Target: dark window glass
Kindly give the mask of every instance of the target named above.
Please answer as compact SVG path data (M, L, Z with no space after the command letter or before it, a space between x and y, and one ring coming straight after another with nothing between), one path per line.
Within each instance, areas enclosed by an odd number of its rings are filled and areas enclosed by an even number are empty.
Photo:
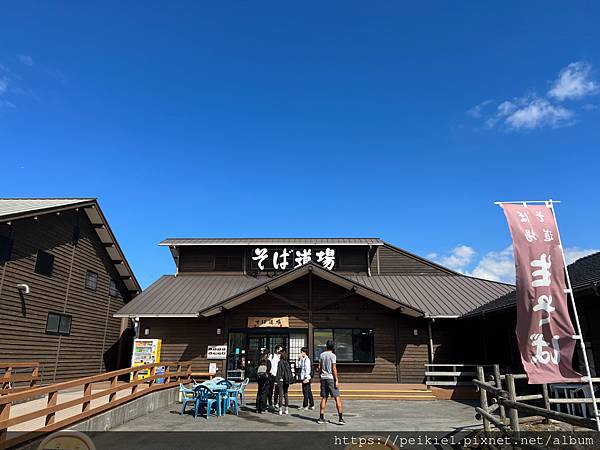
M46 252L40 250L37 254L35 269L36 273L50 277L52 275L54 259L54 256Z
M353 360L356 362L374 362L374 350L373 330L369 329L353 329Z
M10 261L12 252L13 243L13 239L4 236L0 236L0 262Z
M113 280L110 281L109 290L109 295L113 297L117 297L119 295L119 291L117 287L117 283Z
M337 357L338 362L353 362L353 342L352 340L353 336L352 329L334 329L335 352Z
M314 360L318 361L320 354L325 350L327 340L333 340L335 344L334 351L337 357L338 362L374 363L374 342L372 329L314 329Z
M86 273L85 282L85 288L92 291L96 291L97 287L97 280L98 276L97 273L88 270Z
M70 315L49 312L47 317L46 334L68 336L70 335L72 318Z
M314 343L314 360L317 361L322 352L326 350L326 342L329 340L333 340L333 329L314 329L314 335L313 339Z

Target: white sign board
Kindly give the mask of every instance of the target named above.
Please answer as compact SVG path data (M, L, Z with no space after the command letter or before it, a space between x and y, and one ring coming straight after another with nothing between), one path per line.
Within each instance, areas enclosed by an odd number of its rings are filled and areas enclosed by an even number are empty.
M220 360L226 359L227 353L227 345L219 345L217 346L208 346L207 349L207 359L222 359Z
M209 363L209 370L208 370L210 374L216 374L217 370L217 364L213 362L214 363Z

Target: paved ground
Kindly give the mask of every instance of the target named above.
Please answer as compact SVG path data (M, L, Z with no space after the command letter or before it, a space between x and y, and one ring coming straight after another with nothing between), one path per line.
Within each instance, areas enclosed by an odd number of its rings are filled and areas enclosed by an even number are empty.
M338 426L334 403L328 404L328 412L326 416L330 423L322 425L316 424L318 410L304 411L295 406L290 407L290 414L282 416L271 413L255 414L253 402L241 409L238 417L232 414L223 417L195 418L190 414L179 415L181 405L175 404L129 422L113 429L113 431L221 431L225 430L246 431L302 431L306 430L333 431L363 431L367 430L388 431L446 431L451 432L474 429L482 426L475 418L473 404L448 400L436 401L393 401L379 400L373 401L353 400L344 402L346 426Z

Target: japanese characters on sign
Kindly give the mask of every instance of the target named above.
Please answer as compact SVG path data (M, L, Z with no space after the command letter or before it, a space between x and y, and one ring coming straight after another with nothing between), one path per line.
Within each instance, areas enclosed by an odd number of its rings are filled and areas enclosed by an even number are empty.
M211 345L207 346L207 359L226 359L227 353L227 345L222 345L210 346Z
M279 328L289 328L289 319L288 315L283 317L248 317L248 328L270 327Z
M515 257L517 294L517 339L524 368L531 384L577 381L581 380L581 375L572 370L572 357L576 342L573 338L575 331L570 319L566 299L565 271L561 246L558 240L557 227L552 207L547 205L502 204L511 232Z
M297 249L290 249L286 248L280 249L269 249L264 247L262 248L253 248L252 253L251 260L256 263L256 267L260 270L285 270L299 267L313 261L321 265L328 270L332 270L335 265L335 249L330 248L320 249L307 248Z

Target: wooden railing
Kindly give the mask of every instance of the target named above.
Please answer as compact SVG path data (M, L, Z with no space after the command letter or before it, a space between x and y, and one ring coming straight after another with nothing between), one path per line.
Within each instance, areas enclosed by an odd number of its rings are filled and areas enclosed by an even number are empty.
M435 386L445 386L449 387L458 386L473 386L472 380L477 374L476 369L478 365L474 364L452 363L447 364L425 364L426 369L425 373L426 379L426 384L428 387ZM491 365L487 366L481 366L491 370Z
M40 378L39 373L39 362L0 362L0 374L3 374L0 378L0 395L12 393L33 388L35 387Z
M142 365L69 381L33 388L16 393L12 393L0 396L0 449L4 449L29 440L43 433L55 431L155 391L178 386L180 382L186 382L190 381L191 367L191 362L177 362L169 363L161 362L150 364ZM43 396L47 396L45 407L15 417L11 416L11 406L16 403L38 399ZM44 425L30 428L24 433L14 437L8 435L8 429L41 417L45 418ZM81 405L80 412L58 420L55 413ZM67 401L58 403L59 391L66 391L72 396L76 391L76 397ZM93 384L109 382L109 387L93 392ZM92 406L92 400L108 397L108 401L96 406ZM139 372L147 369L151 370L149 376L143 379L138 379ZM119 382L118 378L128 374L130 381ZM124 390L128 390L126 395L118 397L117 393ZM148 384L144 390L140 388L143 384ZM164 371L156 371L160 366ZM78 387L81 391L77 392Z
M480 406L475 408L478 418L482 419L485 434L490 433L492 424L506 435L512 433L516 434L520 433L519 413L526 414L535 419L543 418L544 422L548 423L550 419L589 429L597 429L595 420L550 409L552 404L576 404L585 405L593 402L592 398L554 398L550 397L546 383L541 385L541 393L518 395L515 380L528 380L527 374L500 374L498 366L494 366L494 375L486 377L483 367L479 366L477 370L477 378L473 379L473 383L478 388L480 396ZM543 407L527 404L526 401L535 401L541 403ZM592 382L600 382L600 378L592 378Z

